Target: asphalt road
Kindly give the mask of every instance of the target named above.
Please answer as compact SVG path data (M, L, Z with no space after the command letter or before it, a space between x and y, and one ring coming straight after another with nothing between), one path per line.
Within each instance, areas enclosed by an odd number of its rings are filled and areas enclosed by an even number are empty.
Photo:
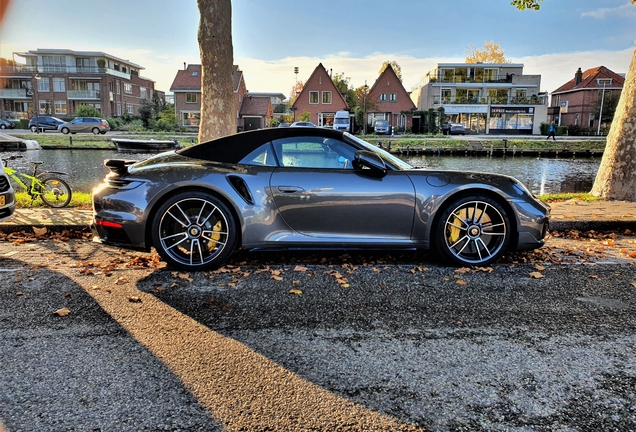
M438 265L422 254L236 255L231 264L215 272L185 273L170 271L152 255L128 252L57 234L52 238L34 240L15 234L0 241L0 419L7 431L234 430L425 430L444 431L475 430L635 431L636 427L636 267L629 253L636 250L635 237L552 239L542 251L514 255L487 269L456 269Z

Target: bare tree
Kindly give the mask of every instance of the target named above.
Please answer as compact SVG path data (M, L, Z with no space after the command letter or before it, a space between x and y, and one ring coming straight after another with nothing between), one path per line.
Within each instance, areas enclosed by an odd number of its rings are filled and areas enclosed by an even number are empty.
M233 85L233 57L231 0L198 0L200 19L198 31L198 38L202 68L201 85L201 115L198 138L199 142L205 142L215 138L232 134L236 132L236 120Z

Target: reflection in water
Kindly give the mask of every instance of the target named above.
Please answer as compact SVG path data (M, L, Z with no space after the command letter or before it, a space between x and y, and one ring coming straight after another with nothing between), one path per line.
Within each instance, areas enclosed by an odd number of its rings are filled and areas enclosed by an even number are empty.
M570 192L590 192L600 164L600 158L554 159L526 157L493 158L485 157L455 156L410 156L401 158L412 165L426 168L465 171L476 171L489 172L513 176L522 182L535 194Z
M491 172L513 176L521 181L535 194L567 192L586 192L590 191L600 164L600 158L556 159L521 157L496 158L460 156L404 156L403 159L414 166L436 169ZM73 189L78 191L89 192L99 183L108 172L102 163L106 159L127 159L142 160L154 155L147 153L140 154L128 153L119 153L114 150L37 150L20 153L25 160L45 162L44 169L67 172ZM15 166L28 170L32 169L23 161L12 161Z

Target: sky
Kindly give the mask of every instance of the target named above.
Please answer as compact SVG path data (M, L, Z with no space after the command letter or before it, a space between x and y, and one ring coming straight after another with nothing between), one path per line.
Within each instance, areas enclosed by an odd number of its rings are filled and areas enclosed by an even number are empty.
M578 67L584 70L602 65L618 73L626 73L632 57L636 35L636 5L631 5L629 0L543 0L540 11L519 11L506 0L346 0L318 3L306 0L233 0L232 8L234 62L243 71L248 91L254 92L274 92L288 95L296 81L306 81L319 62L335 74L343 72L353 87L373 84L384 61L396 61L401 67L404 87L408 91L438 63L463 63L469 46L483 47L485 40L498 42L511 62L524 64L524 74L541 76L541 91L551 92L573 78ZM0 57L12 58L12 53L45 48L104 52L145 67L141 75L156 82L155 88L168 92L176 73L185 64L200 64L197 34L199 12L196 0L111 0L104 2L76 0L11 0L8 11L0 27Z

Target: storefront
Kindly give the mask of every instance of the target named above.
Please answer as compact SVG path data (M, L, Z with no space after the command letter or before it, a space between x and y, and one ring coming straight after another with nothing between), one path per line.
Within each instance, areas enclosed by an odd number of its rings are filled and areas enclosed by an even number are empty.
M477 105L443 104L444 112L447 121L464 125L467 133L478 134L482 134L486 133L487 115L487 105Z
M492 106L490 110L489 125L489 134L530 135L533 133L533 128L535 111L535 107L518 107Z

